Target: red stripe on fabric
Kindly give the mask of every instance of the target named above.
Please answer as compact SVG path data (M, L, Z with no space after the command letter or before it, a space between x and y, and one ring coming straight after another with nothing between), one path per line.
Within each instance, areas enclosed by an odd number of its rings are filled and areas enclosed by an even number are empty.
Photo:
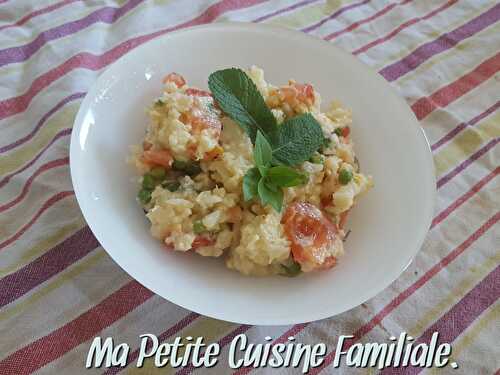
M438 8L425 15L421 17L416 17L407 21L399 26L395 29L384 36L377 39L359 48L352 52L353 55L357 55L365 52L373 47L383 43L391 39L404 29L409 27L423 20L427 20L435 15L448 8L454 4L458 2L458 0L451 0L446 3Z
M484 185L485 185L500 173L500 167L497 168L477 182L472 188L451 204L444 210L437 215L434 219L431 225L431 229L441 222L471 197L476 193L481 190Z
M414 347L421 343L429 343L434 332L438 332L440 342L451 343L463 332L487 309L500 298L500 266L499 265L471 290L457 303L423 333L414 343ZM380 372L379 375L394 375L398 374L411 375L415 375L421 372L425 368L412 366L405 368L401 367L397 368L393 367L389 367Z
M0 367L4 374L21 375L30 374L86 341L92 338L104 329L133 310L151 297L153 293L135 281L131 281L92 308L65 325L57 329L48 335L37 340L13 353L0 362Z
M415 292L419 289L436 274L450 263L466 250L473 243L495 224L500 220L500 212L498 212L489 219L478 229L462 243L439 262L430 269L419 279L396 297L368 322L361 327L353 334L354 338L344 347L346 350L358 340L373 329L376 326L395 309ZM318 373L332 362L336 351L332 351L325 357L325 361L321 366L310 371L310 374L314 375Z
M475 69L449 84L436 91L432 95L418 99L411 107L418 120L422 120L436 109L444 107L467 93L491 77L500 70L500 53L497 54L478 65Z
M63 191L54 195L46 201L31 220L26 224L16 233L11 237L1 243L0 244L0 251L15 241L27 231L46 210L59 201L69 196L75 195L73 191Z
M371 16L359 21L354 22L345 28L330 34L323 39L327 40L331 40L347 32L351 32L360 26L377 18L385 14L397 6L402 6L414 0L404 0L399 3L393 3L387 6Z
M66 158L57 159L49 162L43 165L32 174L26 182L20 194L16 198L9 202L3 205L0 205L0 213L11 208L17 204L22 201L22 200L27 194L35 178L44 172L48 171L51 169L66 165L69 163L69 157L64 157Z
M199 16L185 23L133 38L121 43L110 50L100 55L95 55L88 52L82 52L70 58L57 67L43 74L34 80L30 87L24 94L1 101L0 102L0 120L14 115L24 111L39 92L54 82L74 69L81 68L92 70L99 70L113 62L130 50L158 36L183 28L199 24L211 22L224 13L230 11L252 6L263 2L267 0L224 0L209 7Z
M8 28L16 27L20 26L24 24L30 20L38 16L49 13L60 8L70 4L82 0L64 0L59 2L40 9L32 12L23 17L16 22L11 24L0 26L0 31L4 30Z

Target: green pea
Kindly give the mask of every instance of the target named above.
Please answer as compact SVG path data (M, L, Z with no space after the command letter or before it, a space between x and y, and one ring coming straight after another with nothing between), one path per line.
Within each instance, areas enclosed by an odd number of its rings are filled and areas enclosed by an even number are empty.
M198 220L193 223L193 230L195 234L199 234L206 231L206 227L204 225L201 220Z
M302 272L300 264L294 261L292 261L290 265L281 264L281 266L284 272L282 274L285 276L289 277L293 277L297 276Z
M342 185L346 185L347 184L351 181L353 177L352 172L346 169L341 169L339 173L339 181Z
M155 179L162 180L165 178L166 174L166 170L162 167L156 166L158 167L153 167L150 172L151 176L153 176Z
M324 160L324 158L321 154L317 153L314 153L309 160L311 162L315 164L323 164Z
M155 188L156 184L155 178L150 174L148 173L143 176L142 187L145 189L152 190Z
M147 189L141 189L138 194L138 198L142 204L146 204L150 202L151 200L151 195L152 191Z
M180 183L177 181L166 181L162 183L162 186L167 189L171 192L174 192L178 190L180 186Z
M176 160L178 159L174 160L172 164L172 168L175 170L183 171L188 167L189 163L188 161Z
M193 163L187 168L186 173L191 176L194 176L202 172L202 170L199 164L200 163Z
M191 176L198 174L201 172L201 168L199 164L195 162L178 160L174 160L172 167L175 170L181 171Z
M336 128L334 131L335 134L340 137L340 135L341 137L343 133L343 129L341 128Z

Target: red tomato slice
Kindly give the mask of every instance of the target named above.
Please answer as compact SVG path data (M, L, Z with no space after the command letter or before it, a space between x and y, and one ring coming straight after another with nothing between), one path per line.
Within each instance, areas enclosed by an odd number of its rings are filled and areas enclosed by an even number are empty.
M342 133L341 133L343 137L347 138L348 137L350 133L350 129L349 126L346 126L342 128Z
M163 82L163 83L172 82L179 88L185 85L186 83L185 79L179 74L177 73L173 72L164 77Z
M159 165L168 168L170 167L173 161L173 159L170 153L166 150L146 150L148 151L144 151L143 156L144 160L146 163L154 165Z
M330 268L334 266L336 262L336 258L332 255L337 249L335 248L342 245L338 237L338 230L336 225L318 208L310 203L302 202L297 202L290 205L285 212L282 220L286 234L291 243L292 255L295 261L303 265L307 264L310 267L320 269Z
M196 249L200 247L210 246L215 244L215 239L205 236L201 235L197 235L199 236L196 236L191 246L192 246L192 249Z
M185 92L186 94L192 96L206 97L210 97L212 96L210 92L204 90L193 88L189 88L185 90Z

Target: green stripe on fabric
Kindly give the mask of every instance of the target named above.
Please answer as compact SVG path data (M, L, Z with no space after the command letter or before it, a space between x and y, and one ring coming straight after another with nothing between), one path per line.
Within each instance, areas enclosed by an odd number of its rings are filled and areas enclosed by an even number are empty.
M86 224L81 214L77 219L77 220L68 225L58 229L55 233L49 234L42 240L37 243L29 249L23 249L19 258L17 261L4 267L0 268L0 279L11 273L25 266L59 243L85 226Z
M64 107L53 115L42 128L36 136L25 146L4 156L0 157L0 175L4 175L9 173L18 169L34 158L38 154L42 148L46 146L61 129L73 127L72 126L81 102L76 103L72 103ZM68 146L69 148L69 137L66 137L65 139L58 141Z
M436 304L429 310L422 315L421 318L407 331L412 337L417 337L436 321L440 316L457 302L461 300L462 297L495 268L500 261L500 254L496 254L486 259L482 264L468 268L465 278L451 290L447 292L447 294L443 300Z
M7 319L24 311L50 293L77 276L90 268L106 257L107 255L100 247L97 250L91 253L80 261L72 266L69 270L64 271L54 279L45 283L40 289L30 295L28 298L15 302L0 310L0 321Z
M324 3L323 2L306 6L306 7L294 12L271 18L267 20L263 22L280 26L296 29L301 29L307 25L311 25L332 14L340 8L354 2L355 0L346 1L337 0Z
M434 161L437 175L440 176L464 159L471 155L474 152L482 145L490 140L500 136L500 128L498 125L500 121L500 112L496 115L488 118L473 127L469 127L461 133L455 137L453 141L444 146L438 154L434 156Z

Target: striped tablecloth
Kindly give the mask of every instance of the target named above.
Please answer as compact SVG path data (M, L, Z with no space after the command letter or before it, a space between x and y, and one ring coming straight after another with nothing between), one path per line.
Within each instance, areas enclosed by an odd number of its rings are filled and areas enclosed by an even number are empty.
M83 1L79 0L0 0L0 375L29 373L52 374L104 373L105 369L84 370L84 363L92 338L112 336L117 343L126 342L131 346L130 360L133 364L124 369L110 369L107 373L155 373L150 363L141 369L134 368L140 333L153 333L165 341L177 336L204 336L208 342L219 342L223 347L218 366L209 370L181 369L180 373L230 374L227 364L228 344L236 334L246 332L251 342L262 343L266 335L282 341L292 334L302 343L326 342L330 351L323 365L310 373L375 373L367 369L332 369L332 350L339 334L353 334L361 342L382 342L404 330L419 340L429 340L432 331L441 331L441 340L454 343L452 359L460 365L456 371L447 366L441 373L466 374L494 374L500 367L499 341L500 291L500 182L499 175L500 100L500 4L493 0L368 0L324 1L200 0L186 1L152 0ZM342 315L314 323L274 327L245 326L210 319L177 307L140 286L115 264L93 237L79 210L71 185L68 163L69 142L73 121L83 97L103 69L128 51L153 38L190 25L231 20L271 23L297 29L327 40L348 51L380 72L408 102L431 142L436 170L438 195L433 225L417 258L396 282L370 301ZM398 370L382 373L418 373L421 369ZM276 373L298 373L298 369L280 369ZM156 371L165 375L175 371L169 367ZM268 369L238 371L265 373Z

